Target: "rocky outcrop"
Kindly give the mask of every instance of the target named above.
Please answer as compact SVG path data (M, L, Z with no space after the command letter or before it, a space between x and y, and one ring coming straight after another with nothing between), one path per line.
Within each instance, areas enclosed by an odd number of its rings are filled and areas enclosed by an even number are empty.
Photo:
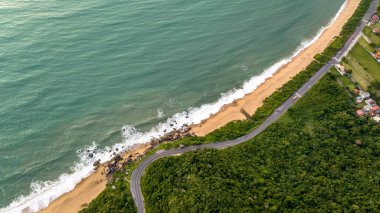
M191 127L185 124L182 128L177 130L177 129L174 128L173 131L169 132L158 138L155 138L151 139L149 143L153 146L155 146L163 142L174 141L179 139L183 137L192 136L194 136L194 134L189 131L191 131ZM163 131L166 132L166 130Z
M147 152L155 147L161 143L170 141L174 141L187 136L193 136L193 134L189 131L191 131L191 127L187 125L185 125L180 129L173 129L173 131L169 132L158 138L154 138L149 141L149 145L150 145L144 153L140 154L131 154L125 157L125 160L121 155L114 153L113 154L114 156L112 160L106 165L105 172L106 176L110 176L117 171L119 171L124 172L123 168L129 163L130 163L134 160L140 160L145 154ZM98 163L98 161L94 163L96 167L100 165L100 160Z

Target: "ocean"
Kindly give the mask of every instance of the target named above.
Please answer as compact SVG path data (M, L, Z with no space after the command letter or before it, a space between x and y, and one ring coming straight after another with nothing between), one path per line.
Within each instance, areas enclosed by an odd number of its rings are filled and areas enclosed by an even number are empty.
M110 154L116 150L127 149L130 145L147 142L151 137L162 135L165 129L179 128L184 124L198 123L219 110L221 106L253 90L295 54L307 46L335 16L344 3L344 0L290 0L274 1L252 0L219 1L177 0L169 1L147 0L112 1L36 0L28 1L2 0L0 7L0 212L19 212L25 208L35 211L48 205L53 199L74 188L75 184L93 172L92 164L97 158L104 162L110 159ZM95 157L89 157L88 151L96 150Z

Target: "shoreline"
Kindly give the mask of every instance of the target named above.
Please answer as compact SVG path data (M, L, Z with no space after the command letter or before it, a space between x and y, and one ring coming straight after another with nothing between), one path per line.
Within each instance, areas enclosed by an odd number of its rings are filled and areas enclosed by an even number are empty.
M105 162L95 169L94 173L77 184L73 190L63 195L49 204L48 207L37 212L44 213L52 213L63 212L68 213L72 212L75 213L85 207L102 192L105 190L108 178L105 174L107 165ZM133 160L146 152L151 146L150 144L138 144L133 146L130 150L122 154L120 154L124 160L129 157Z
M272 76L268 78L252 92L246 95L242 98L236 100L232 103L224 106L220 111L200 123L201 124L192 125L192 132L198 136L204 136L213 131L222 127L231 121L240 120L244 120L247 118L247 114L252 115L255 113L258 108L262 106L264 100L303 70L314 60L314 56L324 51L324 50L333 40L337 36L339 36L343 26L354 13L360 2L356 0L346 0L345 6L335 21L325 28L322 33L314 42L294 56L291 61L280 67Z
M192 126L192 132L199 136L203 136L217 129L234 120L243 120L247 118L246 113L252 115L262 104L264 100L298 73L302 71L314 60L314 56L324 50L336 36L338 36L343 26L352 15L361 1L355 0L346 0L345 6L339 15L331 25L327 26L319 37L310 45L291 58L291 61L280 67L276 72L257 88L253 92L246 94L243 98L235 100L234 103L224 105L220 111L198 124ZM89 203L101 193L106 187L107 178L104 173L107 164L103 164L96 169L94 173L77 184L73 190L61 196L57 199L50 203L48 207L38 212L77 212ZM122 155L123 159L129 156L133 158L146 152L151 147L147 140L147 144L138 144Z

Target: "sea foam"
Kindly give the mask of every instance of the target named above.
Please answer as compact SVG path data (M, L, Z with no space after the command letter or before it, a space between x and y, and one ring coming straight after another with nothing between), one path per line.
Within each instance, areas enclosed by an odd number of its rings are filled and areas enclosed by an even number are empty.
M73 190L80 181L89 176L94 172L94 168L93 163L98 160L102 163L109 161L113 157L113 153L119 153L130 149L133 145L147 143L150 139L162 136L168 131L181 128L185 124L198 124L212 115L218 112L224 105L232 103L235 100L239 99L252 92L265 82L265 80L271 77L282 67L287 64L295 57L317 40L318 40L325 30L332 25L342 12L346 6L346 1L336 15L327 26L321 28L313 39L303 41L290 57L281 60L265 70L259 76L254 76L244 83L240 89L233 89L228 92L221 94L221 96L216 102L202 105L202 106L188 109L187 111L175 114L164 123L160 123L147 132L139 132L136 128L126 125L122 127L123 141L112 146L99 149L95 142L81 150L77 150L79 160L72 166L70 173L61 174L55 181L33 182L31 185L31 192L27 195L20 196L5 208L0 209L0 212L36 212L47 207L50 203L64 194ZM89 153L93 153L93 157L89 158ZM160 116L160 110L157 115Z

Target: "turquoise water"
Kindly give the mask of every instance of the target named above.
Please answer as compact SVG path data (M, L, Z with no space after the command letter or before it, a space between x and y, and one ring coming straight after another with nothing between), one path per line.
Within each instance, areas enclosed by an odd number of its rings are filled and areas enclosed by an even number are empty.
M0 207L6 207L13 201L13 206L17 205L17 199L24 204L28 201L40 206L34 199L42 196L52 185L59 183L58 176L67 186L72 179L64 179L60 174L71 173L93 162L77 152L88 148L95 141L99 149L124 141L121 127L134 127L133 131L127 128L128 145L139 142L139 133L150 130L160 122L164 122L175 114L216 101L226 92L234 88L241 88L244 82L253 76L261 74L264 70L282 59L289 57L305 40L313 38L322 27L327 25L345 1L317 0L313 1L297 0L268 1L256 0L216 1L98 1L57 1L52 0L38 1L25 1L5 0L0 3L0 167ZM197 122L196 115L192 115L186 122Z

